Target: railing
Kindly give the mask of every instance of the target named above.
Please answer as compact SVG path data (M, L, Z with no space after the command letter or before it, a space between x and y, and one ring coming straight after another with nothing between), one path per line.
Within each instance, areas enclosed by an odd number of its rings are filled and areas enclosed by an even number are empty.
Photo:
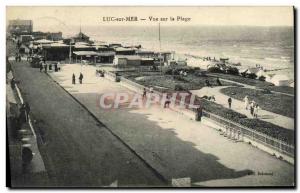
M117 81L118 77L115 73L114 73L107 71L105 71L104 74L105 77L113 81L117 82L118 80Z
M294 157L294 146L286 143L285 142L269 136L265 134L261 133L237 123L233 122L229 120L212 113L203 110L203 116L208 118L213 121L218 125L226 128L226 135L233 139L239 140L239 139L243 140L243 137L246 137L252 140L262 144L270 148L282 153L291 157ZM123 77L121 77L121 82L124 82L128 84L136 89L140 89L142 91L145 87L148 92L149 88L127 79ZM196 116L196 112L192 109L187 108L186 111L190 111L190 113L194 113ZM160 96L164 95L163 94L163 93L156 91L153 92L159 95ZM178 102L177 98L174 102Z
M203 111L203 115L213 121L217 124L221 126L226 128L226 132L225 134L229 135L229 137L239 140L239 139L243 139L243 137L247 137L247 138L260 143L264 145L277 151L292 157L294 157L294 146L286 143L286 142L277 139L256 131L252 129L246 127L238 123L233 122L229 120L209 112Z

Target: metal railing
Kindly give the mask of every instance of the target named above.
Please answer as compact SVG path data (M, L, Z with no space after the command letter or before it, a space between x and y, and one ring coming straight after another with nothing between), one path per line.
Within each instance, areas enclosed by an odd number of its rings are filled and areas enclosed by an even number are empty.
M285 142L269 136L244 126L238 123L233 122L229 120L214 114L206 111L203 111L203 115L213 121L217 124L223 127L225 126L226 130L226 134L238 140L241 139L243 140L243 137L247 137L247 138L262 144L277 151L292 157L294 157L294 146L289 144Z

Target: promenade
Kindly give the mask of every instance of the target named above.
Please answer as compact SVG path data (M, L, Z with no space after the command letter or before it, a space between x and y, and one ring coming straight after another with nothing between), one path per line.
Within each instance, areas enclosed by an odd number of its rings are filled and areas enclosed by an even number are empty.
M28 62L22 61L18 63L11 61L14 72L14 75L19 82L19 86L25 101L31 105L32 118L36 123L36 135L42 139L39 149L50 181L46 186L61 187L81 187L118 186L165 186L166 184L161 177L142 160L130 149L110 132L102 123L97 120L84 108L57 84L45 73L40 73L39 69L31 68Z
M293 166L245 143L236 143L222 136L214 129L169 109L163 109L156 105L146 109L130 109L126 108L114 109L101 109L98 104L100 95L109 92L127 92L133 94L133 92L120 84L100 77L96 77L95 72L96 68L88 65L68 64L62 66L61 72L49 72L49 76L76 99L111 130L115 134L127 144L148 163L167 179L190 177L193 186L234 186L290 185L294 183L293 174L294 176ZM80 72L84 74L83 84L71 85L71 78L73 73L78 77ZM82 123L82 130L88 129L87 122ZM272 175L259 175L259 172L272 172Z

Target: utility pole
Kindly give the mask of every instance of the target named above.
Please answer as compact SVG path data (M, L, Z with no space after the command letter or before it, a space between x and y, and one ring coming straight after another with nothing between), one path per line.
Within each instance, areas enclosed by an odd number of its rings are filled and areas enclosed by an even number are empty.
M69 63L71 64L72 51L71 50L71 45L73 41L72 37L70 40L69 54Z
M160 27L160 22L159 24L159 53L160 51L159 58L160 62L161 74L162 76L162 65L161 58L162 60L161 47L161 40Z

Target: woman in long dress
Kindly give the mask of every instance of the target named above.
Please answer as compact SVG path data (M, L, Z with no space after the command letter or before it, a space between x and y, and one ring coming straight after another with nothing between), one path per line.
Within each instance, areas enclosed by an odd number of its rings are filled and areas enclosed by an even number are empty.
M245 109L248 110L249 103L249 99L247 95L246 95L244 99L245 105Z

